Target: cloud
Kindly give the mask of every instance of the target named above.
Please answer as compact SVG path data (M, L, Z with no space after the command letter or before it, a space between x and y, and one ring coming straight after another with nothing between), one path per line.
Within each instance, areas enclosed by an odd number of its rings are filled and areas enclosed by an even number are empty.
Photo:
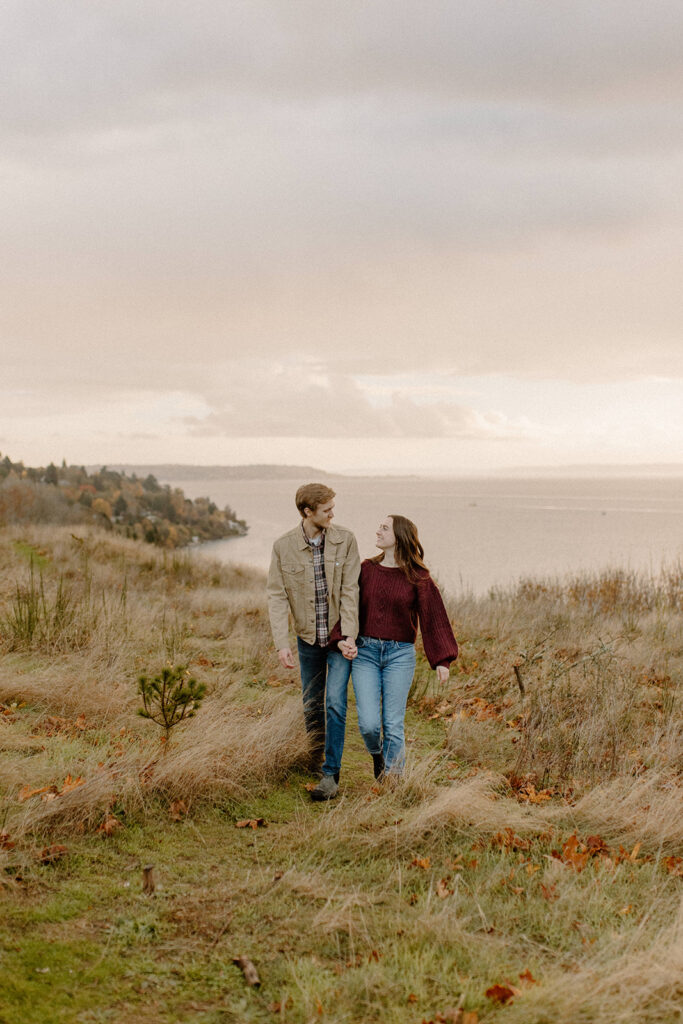
M302 420L318 424L327 437L517 438L534 444L536 424L494 400L470 403L452 381L474 374L526 382L632 380L683 377L680 337L681 213L677 198L683 164L678 96L683 72L677 53L683 19L681 5L663 0L553 0L480 0L330 5L314 0L200 0L191 6L152 0L75 1L15 0L0 13L0 55L6 87L0 123L4 265L0 288L3 405L23 424L49 411L101 432L119 416L150 434L177 415L196 438L292 434ZM405 383L410 375L432 379L428 395ZM388 380L382 397L372 387L380 376Z
M530 0L502 3L497 0L425 0L418 8L388 0L331 7L316 0L200 0L190 6L157 0L107 0L99 4L78 0L66 5L43 0L15 0L4 5L0 54L10 87L11 127L28 134L127 122L162 122L169 112L211 110L211 97L228 94L296 102L399 91L447 96L532 97L571 103L661 94L682 80L678 46L683 17L675 0L601 0L562 0L546 5Z
M183 417L182 422L194 437L298 437L310 433L316 436L334 438L447 437L474 440L506 440L532 437L534 432L529 422L521 418L513 421L501 413L478 411L461 404L447 387L436 393L420 387L412 388L400 379L386 383L379 403L376 389L347 375L327 373L312 365L276 366L249 361L231 368L224 381L207 401L210 410L206 414Z

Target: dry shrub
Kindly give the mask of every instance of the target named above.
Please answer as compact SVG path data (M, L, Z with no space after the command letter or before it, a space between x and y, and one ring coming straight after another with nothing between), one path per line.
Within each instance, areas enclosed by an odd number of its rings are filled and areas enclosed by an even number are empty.
M462 657L454 666L450 708L438 709L444 719L453 711L457 717L449 732L449 749L464 762L534 778L536 783L578 793L606 779L635 774L652 767L683 771L683 735L680 678L683 671L683 620L680 614L679 588L683 577L680 565L652 578L617 572L558 581L525 581L515 590L497 592L488 599L469 599L449 605L462 641ZM498 717L489 723L458 719L469 714L473 697L497 704ZM510 739L514 740L514 754L510 757ZM518 684L515 668L525 691Z
M637 613L663 608L678 610L683 609L683 563L679 563L663 566L659 573L649 575L631 570L612 568L595 573L586 572L563 578L522 578L511 590L497 589L491 592L496 600L505 601L510 598L524 603L563 604L569 607L580 607L592 615Z
M540 772L543 784L551 783L565 787L575 779L593 780L617 774L628 762L628 752L638 740L640 717L637 707L637 690L631 678L612 660L595 660L581 666L573 679L568 672L560 678L553 678L552 670L538 688L532 688L524 712L525 720L519 734L516 769L518 773L533 771Z

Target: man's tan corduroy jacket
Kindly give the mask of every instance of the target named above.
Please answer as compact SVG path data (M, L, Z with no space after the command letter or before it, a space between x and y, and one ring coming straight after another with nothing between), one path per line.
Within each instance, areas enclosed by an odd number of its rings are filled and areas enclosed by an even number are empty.
M310 645L316 642L315 591L312 549L305 541L301 523L276 541L273 548L267 586L269 615L274 642L277 649L290 647L289 632L289 613L291 612L296 635ZM341 635L356 638L358 631L358 612L360 560L357 543L352 532L345 527L332 524L325 531L324 565L329 597L328 626L330 632L341 618Z

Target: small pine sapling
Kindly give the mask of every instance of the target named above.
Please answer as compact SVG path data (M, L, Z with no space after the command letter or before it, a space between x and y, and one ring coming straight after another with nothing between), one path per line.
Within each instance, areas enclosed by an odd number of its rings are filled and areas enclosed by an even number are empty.
M206 693L206 685L191 677L185 666L163 668L161 673L151 678L141 674L138 681L138 690L144 705L138 712L141 717L153 720L164 729L164 741L167 745L172 728L184 719L194 716Z

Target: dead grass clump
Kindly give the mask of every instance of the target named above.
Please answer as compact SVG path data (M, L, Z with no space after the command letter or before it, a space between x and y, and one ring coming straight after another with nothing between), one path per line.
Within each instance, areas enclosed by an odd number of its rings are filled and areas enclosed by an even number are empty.
M22 760L3 763L3 788L7 794L22 787L36 790L29 796L20 793L19 803L12 803L6 822L14 838L33 832L43 833L48 830L91 829L98 826L114 804L128 813L136 812L150 796L157 795L199 804L223 798L239 799L265 791L307 756L308 746L299 701L270 699L256 708L208 699L199 716L189 721L166 747L160 747L156 737L144 740L133 736L126 747L121 746L112 760L97 746L86 757L80 748L68 759L66 750L49 752L28 771ZM66 778L66 784L49 785L52 780Z
M409 850L425 840L441 841L442 837L460 834L473 841L510 829L524 834L542 832L548 824L537 808L530 809L499 795L505 781L491 774L481 774L446 787L435 784L433 777L441 762L433 762L424 774L418 767L412 780L409 775L396 784L376 788L376 799L363 798L352 802L351 808L346 800L329 809L318 825L321 842L328 842L333 835L336 842L347 842L362 849L365 854Z
M67 650L78 650L86 647L103 619L109 624L116 617L116 627L125 629L125 595L119 597L118 602L113 602L104 591L94 592L92 577L88 575L78 581L68 581L62 573L57 579L46 579L42 570L36 572L32 562L23 583L17 583L15 591L7 603L7 609L0 617L0 633L6 650L42 650L49 653Z
M663 567L659 573L649 575L631 570L612 568L596 573L585 572L564 578L522 578L514 587L505 589L495 588L490 595L493 600L505 603L509 598L526 604L561 605L580 607L591 614L605 615L631 613L640 613L657 609L681 610L683 606L683 563L675 563Z
M200 716L190 721L176 744L172 743L166 753L157 760L149 785L152 790L177 798L196 800L211 799L221 796L241 798L272 785L307 756L308 744L299 701L264 698L257 707L240 705L229 700L206 700Z
M447 735L447 748L456 759L465 764L485 768L503 775L515 772L518 759L514 743L515 733L505 728L498 722L488 720L478 721L473 717L464 717L455 720L449 724Z
M437 792L432 799L417 806L408 813L392 833L402 846L411 846L415 840L448 832L461 832L474 839L495 834L506 828L512 828L515 832L524 833L541 830L547 825L538 812L534 813L515 802L499 797L501 779L491 774L483 773L461 782L455 782Z
M462 658L455 664L450 691L424 703L424 712L449 722L448 748L466 764L531 778L542 788L549 786L575 795L610 778L636 774L654 767L681 772L683 765L683 695L679 683L683 666L681 615L664 607L623 618L623 608L602 614L582 606L563 605L559 610L541 599L515 602L510 598L464 605ZM496 616L497 603L505 614ZM506 632L496 636L498 624Z
M653 772L638 778L619 778L596 787L584 796L571 808L546 806L545 813L549 821L570 820L574 826L586 833L591 832L599 834L608 842L631 844L641 841L648 850L675 853L683 848L683 788L675 777Z
M541 979L505 1010L506 1020L512 1024L546 1024L549 1020L560 1024L574 1024L577 1020L598 1021L602 1024L628 1024L636 1020L641 1024L673 1024L681 1019L680 1009L683 1001L683 901L678 920L644 949L637 931L625 948L625 942L617 937L596 956L588 958L570 971L555 971Z
M96 719L102 727L109 727L115 724L131 726L136 722L137 699L133 682L118 674L116 664L103 674L88 655L62 655L27 665L21 661L9 662L0 681L0 700L26 703L46 714L55 714L71 717L84 713L89 720Z
M140 772L139 751L131 750L114 764L104 765L100 768L89 766L90 775L80 784L75 785L66 792L47 800L38 795L27 800L22 805L22 811L11 818L11 831L14 839L29 834L63 833L71 831L82 832L98 828L116 803L129 814L139 809L144 803L144 778Z

